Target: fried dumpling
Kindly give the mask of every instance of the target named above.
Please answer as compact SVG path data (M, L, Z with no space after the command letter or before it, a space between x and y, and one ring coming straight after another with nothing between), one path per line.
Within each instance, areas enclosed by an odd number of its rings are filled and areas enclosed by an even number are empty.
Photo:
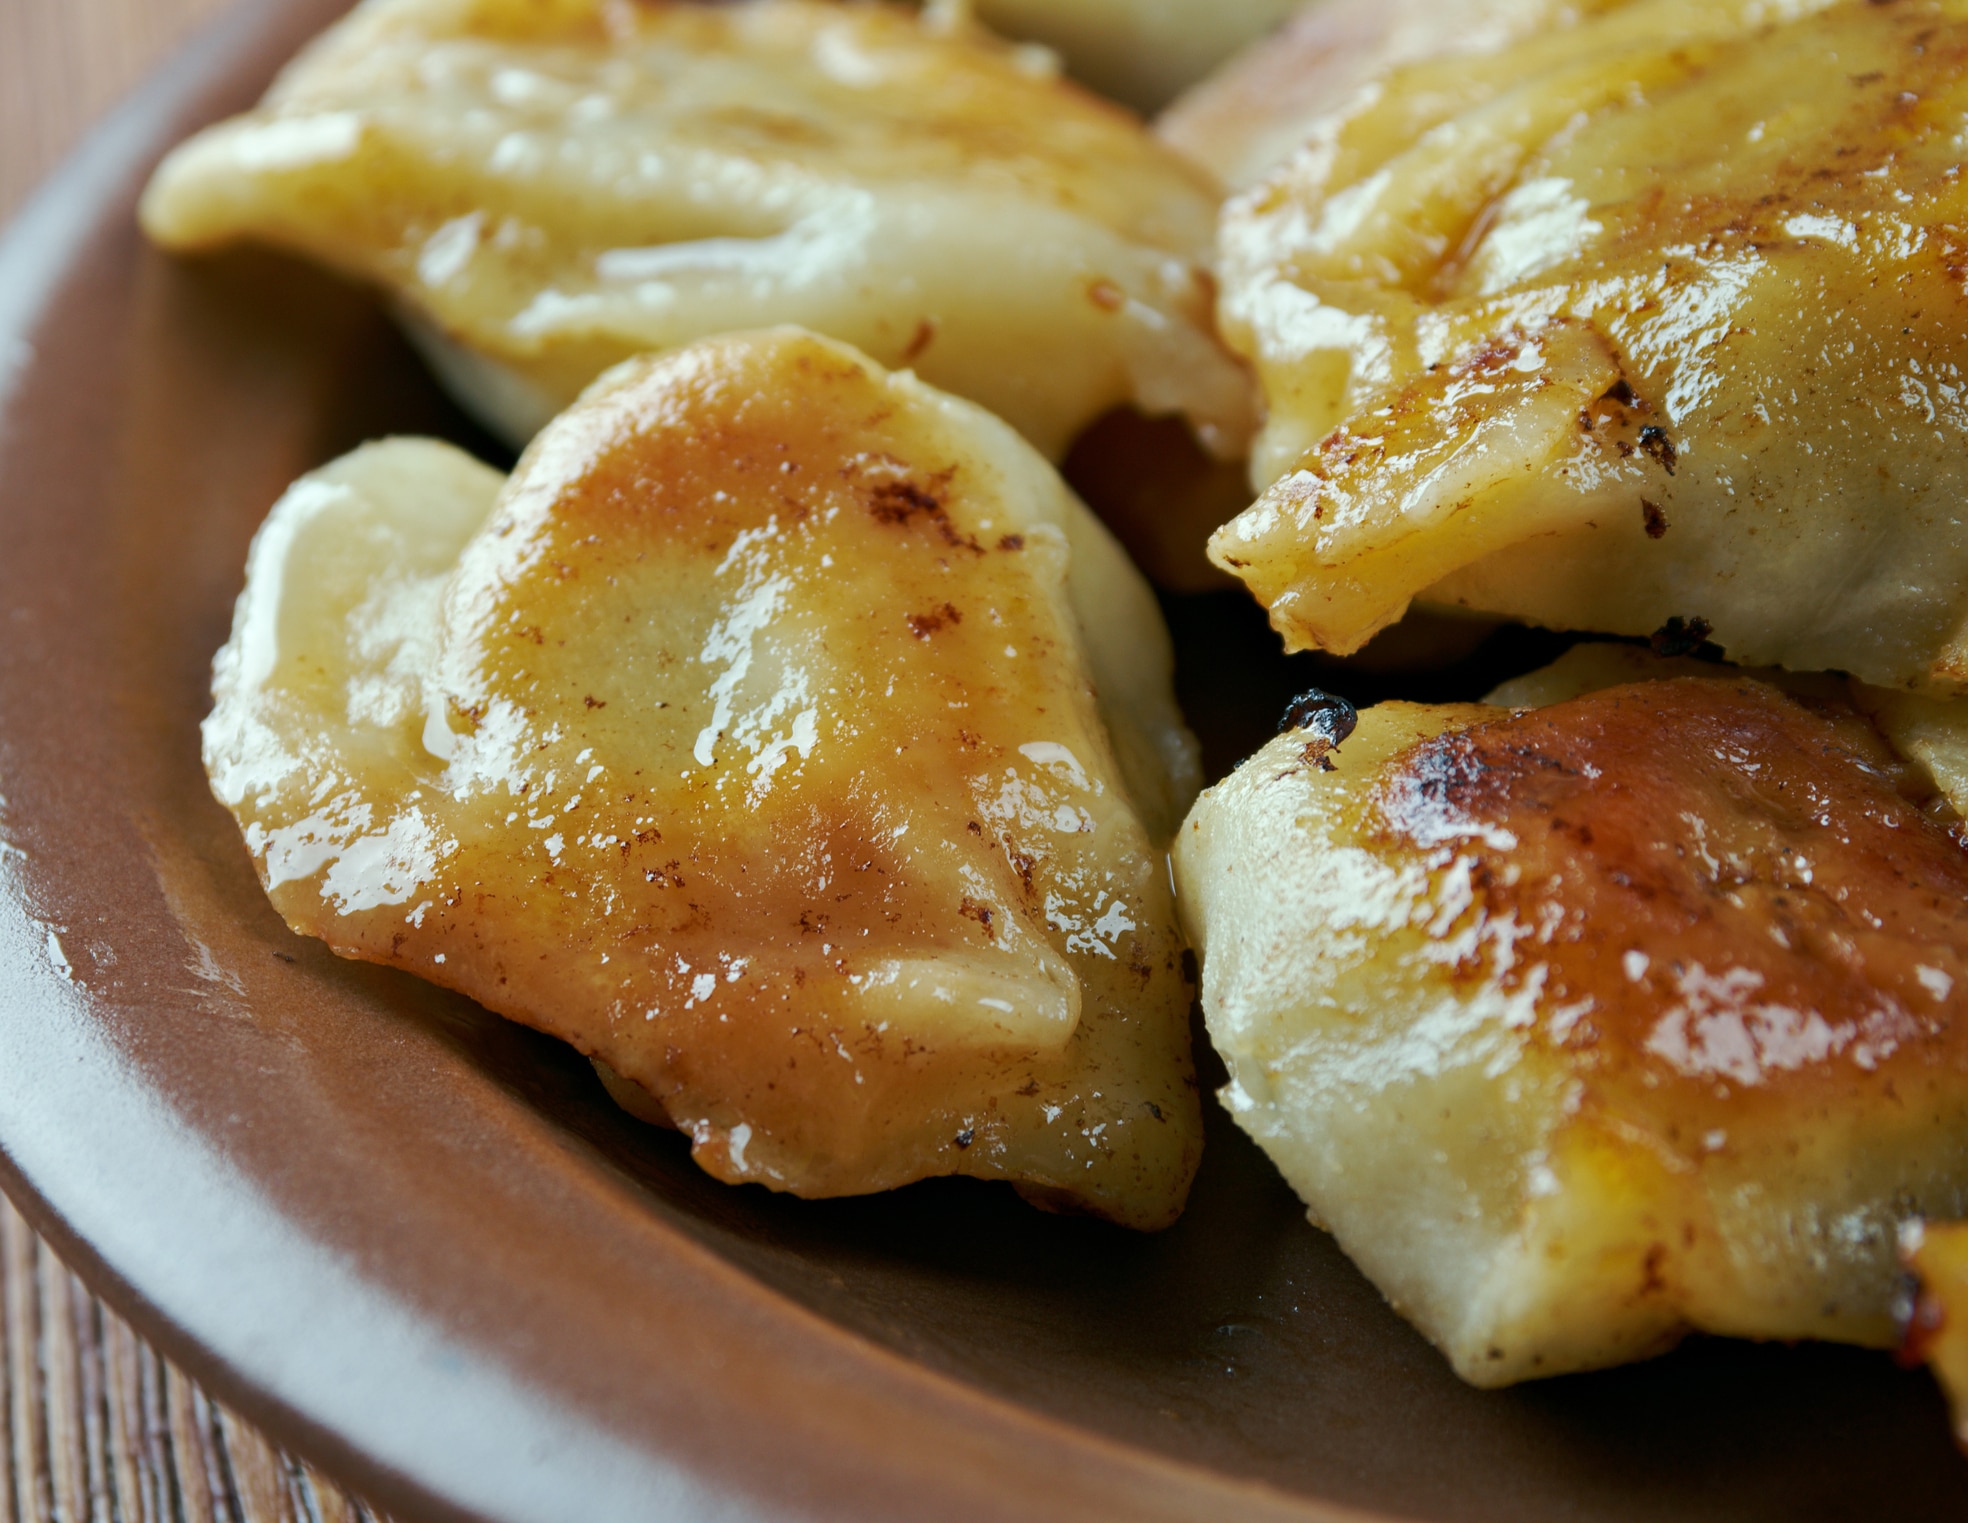
M1056 460L1086 423L1119 404L1186 418L1214 451L1236 458L1249 438L1249 378L1214 337L1210 266L1218 196L1212 184L1126 114L1057 79L1031 52L891 7L774 0L716 5L598 0L367 0L295 60L258 109L197 135L163 162L142 203L146 230L166 248L195 251L249 238L296 250L385 287L447 383L511 442L522 443L612 363L721 332L792 322L828 334L991 408Z
M1899 754L1834 677L1779 687L1709 666L1706 674L1598 686L1630 659L1586 653L1531 685L1551 706L1380 704L1356 716L1333 701L1300 703L1297 724L1201 798L1174 847L1180 903L1202 960L1203 1010L1231 1076L1225 1101L1344 1249L1468 1380L1485 1387L1646 1357L1693 1329L1737 1336L1892 1344L1896 1229L1908 1215L1959 1216L1968 1205L1968 861L1959 820L1924 769Z
M292 487L258 535L205 731L205 763L282 915L344 955L407 968L597 1057L619 1096L683 1129L710 1173L815 1197L874 1191L935 1174L1009 1179L1036 1200L1154 1229L1178 1214L1199 1155L1200 1115L1189 1051L1189 991L1161 843L1195 792L1198 762L1170 693L1171 650L1152 594L1048 464L998 419L826 339L781 329L706 342L616 369L536 440L509 481L437 441L398 440L363 448Z
M1947 1396L1952 1410L1956 1443L1968 1450L1968 1222L1928 1222L1909 1221L1901 1233L1901 1256L1917 1286L1901 1354L1908 1363L1927 1362Z
M1148 112L1162 106L1240 48L1279 25L1300 5L1299 0L1083 0L945 0L945 10L967 10L1008 36L1037 41L1058 51L1076 76L1103 93Z
M1350 652L1417 599L1562 628L1645 636L1673 618L1701 620L1733 661L1801 670L1843 669L1881 686L1957 691L1968 683L1968 525L1957 512L1968 420L1961 398L1968 332L1960 321L1961 115L1968 106L1968 6L1955 0L1767 5L1758 0L1636 0L1555 22L1498 51L1421 62L1385 75L1307 149L1225 212L1225 334L1256 358L1270 410L1253 469L1266 494L1213 539L1212 556L1252 587L1290 644Z
M1172 104L1156 122L1157 133L1235 190L1249 187L1360 104L1352 98L1381 72L1425 58L1490 51L1580 9L1575 0L1460 0L1451 10L1436 0L1314 0L1297 8L1288 24L1259 41ZM1597 0L1589 10L1625 0Z

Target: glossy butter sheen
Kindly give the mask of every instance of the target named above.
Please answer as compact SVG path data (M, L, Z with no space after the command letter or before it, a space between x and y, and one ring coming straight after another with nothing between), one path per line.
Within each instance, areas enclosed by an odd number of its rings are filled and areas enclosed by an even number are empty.
M1352 651L1417 598L1562 627L1644 636L1673 616L1705 618L1733 661L1810 670L1840 668L1884 687L1961 688L1968 536L1956 513L1964 439L1960 112L1968 99L1968 11L1956 2L1630 0L1566 10L1506 45L1392 68L1334 110L1295 157L1230 208L1223 233L1225 333L1257 362L1270 409L1254 468L1264 498L1217 535L1212 555L1253 587L1291 643Z
M1056 459L1091 420L1118 404L1185 417L1211 447L1235 457L1248 441L1251 401L1245 372L1214 338L1209 267L1218 195L1207 177L1155 142L1135 119L1061 81L1043 59L964 26L942 27L892 7L770 0L716 6L588 0L368 0L294 61L259 108L190 139L163 163L142 204L146 230L166 248L196 251L247 238L295 249L390 290L449 385L508 437L522 443L609 364L721 332L796 321L988 406Z
M1968 1190L1968 856L1931 782L1836 693L1795 697L1750 679L1685 677L1612 687L1535 710L1384 704L1366 712L1327 772L1305 760L1304 735L1284 735L1202 799L1176 846L1183 910L1203 950L1204 1010L1232 1073L1228 1103L1347 1250L1471 1381L1488 1386L1656 1353L1691 1328L1745 1336L1891 1342L1895 1229L1911 1211L1959 1212Z
M618 370L538 439L509 482L434 441L374 445L295 485L260 533L205 734L207 765L283 915L345 955L400 965L576 1044L692 1136L698 1161L718 1176L813 1195L856 1194L948 1172L1011 1179L1036 1199L1154 1228L1178 1213L1201 1145L1179 935L1159 841L1195 791L1195 751L1169 695L1170 650L1150 593L1049 467L997 420L832 343L786 330L715 341Z

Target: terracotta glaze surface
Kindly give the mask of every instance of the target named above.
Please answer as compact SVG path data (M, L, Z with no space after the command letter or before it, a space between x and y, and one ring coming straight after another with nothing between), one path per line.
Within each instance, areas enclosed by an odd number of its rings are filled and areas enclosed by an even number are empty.
M688 1139L629 1119L573 1050L396 970L339 960L281 923L200 767L197 735L254 531L290 481L370 438L431 432L511 466L450 409L368 298L272 256L175 262L147 250L133 224L136 194L163 151L191 130L247 106L335 4L274 0L240 9L112 119L10 231L0 257L0 1176L40 1229L161 1348L270 1433L402 1519L721 1519L1757 1520L1958 1517L1963 1476L1931 1378L1860 1350L1695 1344L1636 1368L1486 1394L1466 1388L1305 1219L1287 1187L1211 1104L1203 1162L1185 1216L1156 1236L1035 1212L1003 1185L950 1179L858 1201L801 1202L708 1179L690 1163ZM1171 602L1181 694L1215 776L1259 745L1287 699L1325 669L1278 657L1261 615L1231 594Z

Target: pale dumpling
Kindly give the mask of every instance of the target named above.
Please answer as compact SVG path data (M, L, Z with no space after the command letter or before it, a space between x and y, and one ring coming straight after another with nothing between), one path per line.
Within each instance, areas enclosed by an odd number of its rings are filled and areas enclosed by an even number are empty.
M509 481L441 442L401 439L367 447L296 483L258 534L204 734L205 763L282 915L344 955L403 967L570 1042L599 1061L620 1099L687 1132L699 1163L718 1177L817 1197L872 1191L946 1173L1009 1180L1038 1202L1156 1229L1179 1212L1200 1152L1200 1112L1188 1045L1190 997L1162 844L1198 786L1196 751L1172 700L1170 646L1152 595L1105 532L1016 433L975 407L797 329L713 340L616 369L536 440Z
M1901 1221L1968 1209L1968 859L1960 820L1925 769L1902 757L1835 677L1776 686L1709 665L1705 674L1630 679L1688 668L1586 651L1498 698L1551 706L1381 704L1357 714L1301 702L1301 720L1201 798L1174 847L1179 897L1202 963L1202 1001L1212 1040L1230 1068L1226 1104L1360 1267L1473 1384L1488 1386L1612 1364L1662 1351L1686 1332L1891 1345Z
M1848 671L1876 685L1954 693L1968 683L1968 524L1958 514L1968 422L1958 227L1968 207L1959 171L1968 86L1968 6L1958 1L1632 0L1558 16L1514 44L1393 69L1320 128L1312 144L1226 210L1223 244L1225 334L1257 363L1269 411L1252 470L1265 495L1213 538L1212 557L1251 586L1290 645L1349 653L1417 601L1570 629L1645 636L1678 617L1744 664Z
M384 286L452 389L511 442L522 443L612 363L717 333L788 321L825 333L989 407L1055 460L1090 421L1119 405L1185 418L1208 448L1235 459L1248 442L1252 403L1247 373L1214 337L1209 273L1218 194L1206 175L1157 142L1135 118L1060 80L1043 55L894 7L779 0L710 5L659 0L367 0L296 59L257 109L199 134L165 160L142 201L144 227L165 248L196 251L250 238L297 251Z
M942 0L945 11L969 11L1008 36L1038 41L1059 51L1075 75L1103 93L1143 110L1156 110L1246 44L1269 33L1297 9L1302 0Z

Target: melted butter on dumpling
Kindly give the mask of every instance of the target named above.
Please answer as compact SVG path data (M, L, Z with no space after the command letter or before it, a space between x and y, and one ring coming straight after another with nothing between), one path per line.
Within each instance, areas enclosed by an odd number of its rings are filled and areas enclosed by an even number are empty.
M507 437L521 443L614 362L718 333L788 321L828 334L991 408L1055 459L1093 418L1120 404L1187 418L1207 445L1233 458L1248 441L1251 402L1245 371L1214 339L1209 267L1218 196L1211 184L1129 118L970 28L941 28L893 8L782 0L716 5L559 0L367 0L292 64L258 109L201 133L166 159L143 200L145 228L167 248L200 249L251 238L294 249L387 287L447 382Z
M1270 411L1253 470L1266 495L1214 538L1212 556L1251 585L1291 644L1351 652L1416 599L1567 628L1644 636L1672 617L1704 619L1732 660L1801 670L1846 669L1877 685L1955 691L1968 683L1968 529L1956 511L1968 418L1958 399L1968 358L1961 289L1960 115L1968 103L1968 6L1957 0L1767 5L1755 0L1634 0L1554 22L1493 52L1423 61L1384 75L1321 128L1313 143L1227 211L1223 238L1225 335L1256 359Z
M1172 700L1170 647L1152 596L1112 541L1027 444L983 411L796 329L718 340L622 366L540 436L508 482L439 442L400 440L366 448L297 483L256 539L232 640L219 657L204 751L216 794L236 813L272 899L291 925L349 956L402 966L573 1043L662 1107L713 1174L815 1196L872 1191L943 1173L1010 1179L1029 1195L1140 1227L1165 1226L1180 1210L1201 1146L1181 948L1161 843L1196 790L1196 753Z
M1203 1010L1231 1074L1226 1103L1354 1260L1471 1382L1489 1386L1648 1356L1694 1328L1735 1336L1890 1344L1900 1220L1968 1208L1968 863L1958 818L1829 678L1804 679L1793 693L1710 666L1704 675L1632 681L1676 666L1584 651L1502 698L1551 706L1378 704L1335 751L1303 730L1282 735L1200 800L1174 847L1180 904L1202 958Z

